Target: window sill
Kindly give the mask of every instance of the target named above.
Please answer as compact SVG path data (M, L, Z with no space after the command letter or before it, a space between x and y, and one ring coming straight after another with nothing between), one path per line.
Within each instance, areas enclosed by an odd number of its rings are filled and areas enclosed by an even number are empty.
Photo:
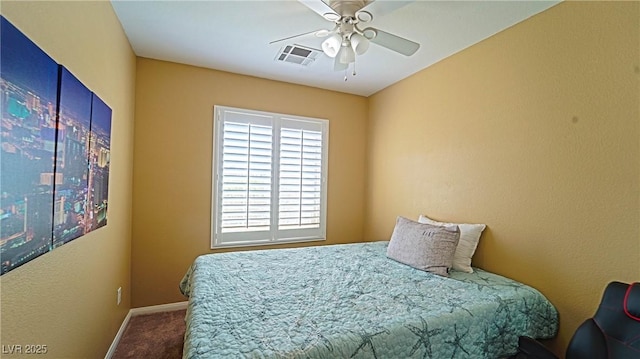
M211 249L228 248L253 247L266 246L271 246L275 245L296 243L311 242L317 242L326 241L326 238L297 238L293 239L269 240L262 241L242 242L237 242L216 244L212 245Z

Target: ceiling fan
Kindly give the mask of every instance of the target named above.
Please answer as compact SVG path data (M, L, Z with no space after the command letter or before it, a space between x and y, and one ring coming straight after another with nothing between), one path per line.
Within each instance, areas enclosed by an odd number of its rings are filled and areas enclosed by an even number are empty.
M383 15L409 3L411 1L342 0L297 0L327 20L335 24L332 30L322 29L291 36L270 42L271 44L313 34L317 37L328 37L322 44L322 50L328 56L334 59L334 71L348 70L349 64L354 63L354 76L355 74L355 56L364 54L368 50L370 42L407 56L413 55L419 48L420 44L396 35L371 27L361 28L360 25L373 21L373 11L378 15Z

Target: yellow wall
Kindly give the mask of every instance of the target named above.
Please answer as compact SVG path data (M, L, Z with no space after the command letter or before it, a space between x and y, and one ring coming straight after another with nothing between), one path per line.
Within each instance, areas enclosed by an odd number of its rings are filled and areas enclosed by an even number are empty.
M372 96L369 105L365 237L371 240L389 239L397 214L416 218L420 212L445 221L462 221L488 224L473 264L516 279L540 289L559 308L561 323L559 339L554 344L561 353L578 324L594 313L605 285L611 280L640 281L640 2L577 2L560 4L404 80Z
M178 291L178 283L196 256L212 252L210 248L210 222L213 125L213 105L220 105L328 119L330 124L327 232L327 241L304 243L310 245L343 243L363 240L364 212L364 189L365 129L367 114L367 99L363 97L150 59L139 58L137 64L133 210L132 269L133 307L144 306L187 300ZM258 249L283 247L271 246Z
M104 356L130 306L130 260L133 127L135 72L135 57L109 2L15 2L2 0L1 13L55 60L65 66L89 88L99 95L112 109L112 130L108 225L48 253L6 274L1 277L1 338L3 346L33 344L48 345L48 355L35 355L42 358L98 358ZM116 307L116 289L120 285L123 289L123 303ZM30 355L17 356L23 358Z
M309 245L388 239L397 215L416 217L420 212L443 220L477 222L488 224L473 264L525 282L541 290L561 311L561 332L555 348L564 348L576 325L594 312L604 286L609 280L640 281L640 3L564 3L488 39L368 98L148 59L136 59L108 2L2 2L1 13L59 62L66 66L113 109L112 148L109 224L1 277L2 296L2 344L48 344L50 357L85 358L103 356L131 304L136 307L184 300L176 286L195 256L210 252L210 226L212 111L215 104L330 119L328 241L304 244ZM123 286L123 305L115 306L115 288Z

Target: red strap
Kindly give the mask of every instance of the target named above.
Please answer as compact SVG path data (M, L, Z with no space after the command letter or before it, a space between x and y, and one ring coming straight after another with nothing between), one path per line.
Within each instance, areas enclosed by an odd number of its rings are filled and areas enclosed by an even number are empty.
M628 309L628 299L630 295L632 289L635 284L640 284L640 283L636 282L629 285L625 294L623 306L624 311L627 316L637 321L640 321L640 317L635 316L630 313Z

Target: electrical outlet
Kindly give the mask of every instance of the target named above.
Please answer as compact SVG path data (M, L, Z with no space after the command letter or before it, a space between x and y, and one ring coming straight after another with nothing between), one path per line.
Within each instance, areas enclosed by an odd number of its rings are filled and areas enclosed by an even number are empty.
M117 305L120 305L121 301L122 288L120 286L117 290Z

